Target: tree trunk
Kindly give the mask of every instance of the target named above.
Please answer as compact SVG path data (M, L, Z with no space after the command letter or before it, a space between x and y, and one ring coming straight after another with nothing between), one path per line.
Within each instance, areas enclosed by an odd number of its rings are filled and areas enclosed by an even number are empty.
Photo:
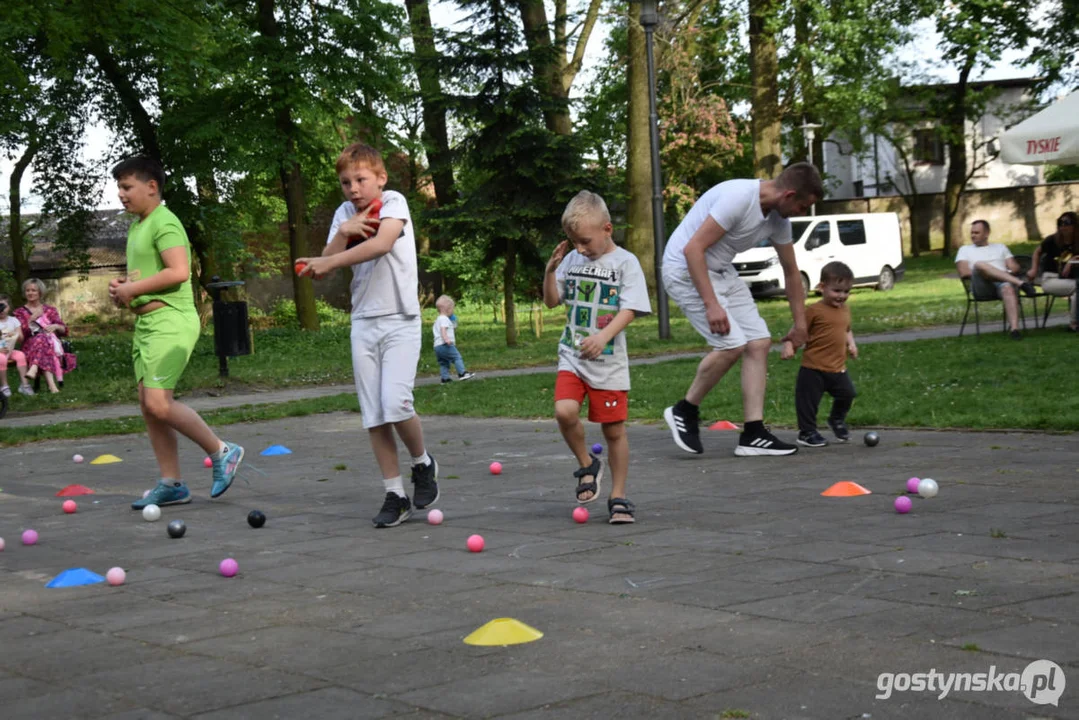
M296 129L291 117L291 106L287 103L288 89L291 79L283 76L278 68L271 67L269 82L275 117L275 128L279 137L284 139L279 170L287 210L290 253L290 267L300 257L308 255L305 218L306 212L302 170L298 160L295 139ZM318 330L319 324L311 281L308 277L301 278L291 273L297 315L301 328L307 330ZM278 44L279 30L274 13L276 0L258 0L258 20L260 33Z
M963 233L962 218L959 217L959 204L966 182L966 99L967 85L974 63L974 56L969 56L960 71L959 79L955 86L945 125L947 136L948 158L948 168L944 199L944 244L942 253L944 257L952 257L953 247L959 243Z
M627 213L626 248L638 258L651 295L655 296L655 263L662 260L654 257L649 102L649 96L645 34L639 23L640 3L631 0L628 7L628 45L629 51L627 81L629 94L627 140Z
M9 226L9 237L12 255L14 274L17 285L12 292L17 295L20 306L25 299L21 297L23 283L30 277L29 253L31 249L26 247L24 230L21 217L21 185L22 179L38 150L38 144L32 140L15 164L10 177L9 194L10 211Z
M508 240L505 253L505 261L503 273L503 285L504 311L506 334L506 343L508 347L515 347L517 343L517 334L515 310L515 277L517 266L516 244L514 240Z
M775 32L773 26L778 8L778 0L749 0L749 25L752 93L752 134L755 176L764 179L775 178L781 172L781 121L779 109L779 92L778 59Z
M544 111L545 126L551 132L565 136L571 135L572 129L568 100L568 87L564 87L562 68L566 64L564 50L553 43L543 0L517 0L524 30L524 34L531 61L534 82L543 96L547 106Z

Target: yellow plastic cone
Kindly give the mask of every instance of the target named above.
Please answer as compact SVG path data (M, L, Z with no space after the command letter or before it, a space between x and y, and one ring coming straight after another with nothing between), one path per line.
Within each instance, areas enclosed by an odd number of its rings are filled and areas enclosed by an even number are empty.
M871 494L871 491L856 483L851 481L841 481L832 485L828 489L821 493L822 496L831 497L848 497L866 495Z
M465 644L477 646L501 646L528 643L543 638L543 633L517 620L510 618L498 618L487 623L463 639Z
M90 464L94 465L98 465L118 463L123 462L120 458L114 455L108 454L104 454L92 460Z

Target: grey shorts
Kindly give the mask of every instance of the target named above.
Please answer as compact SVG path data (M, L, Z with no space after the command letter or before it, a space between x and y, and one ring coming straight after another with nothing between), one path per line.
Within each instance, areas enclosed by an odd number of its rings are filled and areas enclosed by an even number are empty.
M712 348L719 350L734 349L746 345L749 341L771 338L767 325L759 313L751 292L733 267L721 273L709 270L708 275L717 299L728 315L730 323L730 333L722 335L712 332L707 319L704 303L687 270L680 268L664 268L663 275L664 287L694 328Z
M1003 281L999 282L988 279L977 272L971 274L971 290L973 297L977 300L987 300L1000 299L1002 296L1001 292L1004 286L1011 284Z

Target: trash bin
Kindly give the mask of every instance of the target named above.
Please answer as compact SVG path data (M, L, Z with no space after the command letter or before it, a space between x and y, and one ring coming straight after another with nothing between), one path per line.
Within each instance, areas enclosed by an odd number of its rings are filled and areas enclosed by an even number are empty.
M206 286L213 300L213 310L215 353L219 359L219 377L228 377L228 358L252 354L252 348L247 303L242 301L230 301L222 300L222 293L230 289L243 286L244 281L222 281L215 275Z

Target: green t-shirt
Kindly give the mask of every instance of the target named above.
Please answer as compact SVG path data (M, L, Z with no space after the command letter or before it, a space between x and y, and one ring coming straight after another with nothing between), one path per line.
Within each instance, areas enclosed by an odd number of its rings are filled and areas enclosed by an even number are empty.
M190 264L190 245L184 228L176 216L165 205L158 205L148 217L133 224L129 229L126 252L128 281L135 281L152 276L166 268L160 253L171 248L182 247L186 250L188 264ZM137 296L131 303L131 307L138 307L154 300L159 300L178 310L195 312L193 293L190 277L185 282L152 293Z

